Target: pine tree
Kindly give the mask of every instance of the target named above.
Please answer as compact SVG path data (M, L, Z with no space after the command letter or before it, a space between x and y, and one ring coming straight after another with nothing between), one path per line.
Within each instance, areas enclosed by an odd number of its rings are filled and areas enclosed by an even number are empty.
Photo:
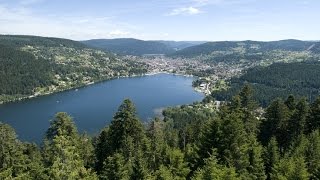
M155 172L154 179L157 180L175 180L175 178L171 171L167 166L161 165L157 171Z
M50 126L47 131L46 134L46 139L50 141L51 141L55 138L54 137L58 135L63 136L68 136L77 140L79 136L77 132L77 129L74 123L71 118L67 113L63 112L60 112L56 114L55 119L50 122Z
M150 140L150 152L149 156L150 168L154 171L156 171L160 166L164 162L163 153L165 150L165 146L166 146L164 138L164 131L163 133L164 126L164 122L157 118L149 124L149 127L147 131L147 135Z
M187 161L186 163L184 159L184 154L179 150L180 149L167 147L165 157L165 161L163 165L164 166L165 166L167 170L169 170L173 177L175 177L175 179L185 179L189 173L190 171L190 169L188 167Z
M263 149L262 145L260 145L259 141L258 143L255 136L251 135L250 135L249 139L250 139L248 152L249 156L249 160L250 164L248 168L249 176L248 178L255 180L265 180L267 177L265 173L264 161L262 155L263 157Z
M49 178L45 173L46 170L43 163L43 159L40 151L36 144L33 144L27 143L25 144L24 145L24 153L27 157L27 168L28 174L29 174L31 179L49 179Z
M130 175L132 171L132 166L130 162L126 162L124 157L119 153L116 153L111 156L107 157L107 158L104 163L103 168L99 176L100 179L111 180L126 180L130 178Z
M44 143L43 153L46 167L49 169L48 174L50 179L97 179L97 176L90 169L86 169L83 159L81 155L80 140L77 130L70 116L65 113L57 113L48 130Z
M313 180L320 179L320 133L318 129L310 134L308 138L309 142L306 148L306 155L305 153L306 162L308 169L308 170L310 173L310 179L315 179Z
M242 121L237 114L232 113L228 116L223 118L220 129L221 131L219 138L218 144L214 145L217 147L219 158L220 160L230 167L234 167L239 174L243 175L247 174L247 169L250 163L249 161L248 146L248 138Z
M146 160L143 155L145 153L140 150L137 151L135 158L134 156L132 167L132 172L130 176L130 179L133 180L138 180L149 179L147 178L151 175L150 174L149 170L147 166L148 164Z
M88 168L94 168L95 158L94 150L95 150L93 145L92 138L88 134L84 133L79 138L79 150L80 156L84 162L85 167Z
M199 169L195 174L192 179L195 180L235 180L240 179L234 168L230 167L222 166L224 165L219 165L215 155L213 155L208 158L208 159L205 160L205 164L203 168Z
M279 162L280 158L279 148L275 137L272 137L269 142L265 149L264 154L264 156L265 168L268 179L270 179L270 175L273 167Z
M51 145L51 149L54 153L54 157L52 159L52 164L49 168L49 175L50 179L57 179L55 180L64 179L86 179L90 180L93 179L97 179L97 177L91 170L84 167L84 163L79 153L78 152L77 146L74 146L71 137L68 136L56 135L53 140L52 144Z
M108 141L108 133L109 129L108 128L104 128L99 135L96 141L95 147L94 151L95 151L96 162L95 163L95 170L99 173L100 173L103 167L103 165L109 154L108 155L109 150Z
M246 131L247 133L256 135L258 133L259 129L260 121L256 116L254 112L255 111L257 107L257 103L253 98L253 91L252 87L248 84L245 84L241 91L240 91L239 95L234 96L232 100L230 105L230 109L233 113L237 113L242 120L245 126Z
M273 168L271 174L271 179L276 180L290 179L301 180L308 180L309 178L309 174L306 167L306 164L303 158L301 157L288 157L281 159Z
M126 146L125 142L128 137L132 138L134 146L136 148L142 145L146 139L142 123L141 122L136 115L136 111L134 106L132 102L128 99L126 99L120 107L109 127L108 136L109 134L108 139L110 148L108 153L112 154L113 153L118 151Z
M309 133L320 128L320 96L311 104L309 117L307 119L307 132Z
M0 177L5 179L8 178L12 177L23 178L29 178L31 177L27 174L28 166L27 156L23 153L24 148L22 143L18 140L15 132L13 128L6 124L4 124L0 123Z
M197 151L196 162L193 169L191 170L195 170L200 167L201 167L205 164L204 160L208 158L212 155L212 150L218 147L220 143L221 131L221 125L222 121L219 117L208 121L206 126L203 128L201 133L202 135L200 142L198 144L198 148L196 148Z
M301 99L297 104L294 112L291 118L290 117L289 125L290 137L290 141L291 141L297 138L297 137L305 132L306 120L308 116L309 108L309 107L305 98L303 99Z
M290 116L289 111L287 107L283 102L281 99L276 99L276 100L272 102L268 108L267 108L265 116L266 118L264 122L262 122L261 128L260 139L263 144L266 145L269 141L272 136L275 136L277 141L279 144L280 149L283 149L288 147L290 143L289 140L289 126L288 124Z
M105 129L100 133L95 150L97 158L96 167L97 172L103 176L107 176L104 174L109 174L107 169L104 168L114 166L110 164L116 161L108 161L108 166L103 166L103 162L107 159L113 157L116 153L121 155L126 163L131 169L128 175L130 178L134 178L136 176L147 176L150 165L147 159L150 153L150 144L146 136L143 125L136 115L136 111L134 105L130 100L126 99L119 108L118 112L115 115L109 127ZM145 154L141 155L141 152L145 152Z
M247 109L249 111L251 111L255 109L257 105L255 101L253 99L253 91L252 87L248 84L245 84L243 88L241 90L239 94L241 102L241 107Z

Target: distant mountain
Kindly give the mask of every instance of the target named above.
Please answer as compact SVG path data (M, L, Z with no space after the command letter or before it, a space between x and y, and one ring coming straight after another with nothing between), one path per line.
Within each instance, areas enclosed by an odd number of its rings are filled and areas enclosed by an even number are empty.
M0 44L9 46L19 48L26 46L36 46L55 47L63 47L82 48L87 48L89 47L85 45L76 41L71 40L67 39L46 37L35 36L19 35L0 35Z
M138 55L136 56L147 54L169 54L175 52L174 48L171 47L163 43L156 41L146 41L135 39L127 38L124 38L120 39L98 39L83 41L81 42L89 46L98 48L112 52L123 55Z
M254 53L261 52L278 50L287 51L306 51L310 50L313 46L317 45L314 49L318 47L317 42L306 41L294 40L283 40L279 41L272 41L268 42L256 41L227 41L213 42L209 42L202 44L186 48L176 52L171 55L175 56L190 57L194 57L202 55L208 55L212 54L216 52L238 52L240 51L248 53Z
M32 96L36 96L82 86L94 82L108 79L117 76L124 76L136 74L144 74L146 70L143 64L127 60L123 61L113 54L89 47L79 42L65 39L30 36L0 35L0 99L0 104L4 102L11 101Z

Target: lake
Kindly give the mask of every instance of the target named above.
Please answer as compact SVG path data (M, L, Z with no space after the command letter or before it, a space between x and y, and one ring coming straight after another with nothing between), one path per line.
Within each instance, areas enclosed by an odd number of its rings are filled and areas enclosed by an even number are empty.
M96 134L104 127L110 123L114 114L124 99L128 98L132 100L136 106L139 117L144 121L148 121L160 113L164 107L175 106L185 104L190 104L196 101L202 101L204 94L194 91L192 85L193 77L188 77L170 74L156 74L158 75L127 78L123 78L106 81L81 88L77 90L71 90L18 102L0 105L0 121L11 125L17 133L20 140L40 143L45 133L49 126L49 120L53 119L54 115L58 112L66 112L72 116L79 131L91 134Z

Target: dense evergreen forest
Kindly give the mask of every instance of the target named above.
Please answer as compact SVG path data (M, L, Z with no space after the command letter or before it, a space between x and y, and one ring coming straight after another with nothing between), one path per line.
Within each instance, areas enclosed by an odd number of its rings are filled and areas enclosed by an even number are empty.
M1 76L0 80L0 84L3 84L0 88L0 94L12 95L19 94L32 94L35 87L42 87L47 85L52 84L53 69L53 65L49 62L41 58L37 59L35 56L30 53L19 50L6 46L0 44L0 63L1 61L0 70Z
M201 103L166 109L163 113L165 119L156 119L144 125L137 116L134 105L129 99L125 100L119 108L110 124L103 128L98 136L92 137L79 133L71 117L65 113L58 113L52 121L40 146L33 144L19 141L14 131L9 125L0 124L0 179L143 179L161 179L165 180L180 179L209 179L232 180L241 179L245 180L256 179L289 180L320 179L320 96L310 104L306 99L290 96L285 99L274 99L266 109L261 110L254 101L251 86L245 85L239 93L233 97L231 101L216 108Z
M126 76L143 74L147 72L147 68L145 64L128 60L124 61L118 58L113 54L104 52L100 50L90 48L83 44L75 41L65 39L30 36L11 36L0 35L0 103L11 101L32 96L36 96L64 90L81 86L91 83L108 79L120 76Z
M265 106L278 96L284 98L290 94L301 97L306 96L310 100L314 100L320 93L320 62L303 62L299 63L276 63L271 65L267 67L255 67L249 70L244 74L240 77L236 77L230 80L230 88L219 92L215 92L211 95L219 100L227 100L237 93L237 92L244 84L249 83L253 86L254 91L256 92L254 97L261 105Z
M87 45L98 48L108 51L116 53L122 55L133 55L140 56L146 54L169 54L174 52L175 50L171 47L161 42L155 41L146 41L135 39L128 38L124 38L122 39L98 39L83 41L82 42Z

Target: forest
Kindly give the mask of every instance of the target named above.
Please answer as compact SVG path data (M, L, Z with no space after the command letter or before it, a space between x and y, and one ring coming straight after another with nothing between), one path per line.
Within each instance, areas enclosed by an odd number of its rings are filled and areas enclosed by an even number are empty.
M96 39L84 41L81 42L83 43L90 46L102 49L108 51L116 53L120 55L131 55L140 56L146 54L169 54L175 52L175 50L169 46L161 42L157 41L146 41L135 39L128 38L125 38L121 39Z
M169 108L163 111L163 119L156 118L150 122L144 123L138 118L134 104L128 99L124 100L109 125L104 126L96 137L78 132L75 124L70 116L63 112L58 113L51 121L42 143L38 145L31 143L19 141L13 128L6 124L0 124L0 179L115 179L151 179L170 180L189 179L196 180L204 179L235 180L239 179L280 180L289 180L320 179L320 96L310 103L306 99L290 95L284 99L276 98L263 110L254 99L253 88L246 84L230 101L223 104L219 107L209 107L203 103L198 103Z
M147 68L145 64L128 60L125 61L118 58L113 54L90 48L79 42L65 39L30 36L22 36L0 35L0 104L3 103L33 96L42 95L78 87L83 86L89 83L105 80L120 76L140 75L147 72Z
M53 69L53 64L43 59L38 59L34 57L31 53L21 51L10 47L4 46L0 44L0 63L1 61L0 71L1 75L0 82L2 85L0 89L0 94L14 95L15 94L32 94L35 87L41 87L48 85L52 83Z
M276 63L266 67L255 67L248 70L242 76L233 78L230 81L230 89L224 90L217 92L213 92L212 96L219 100L228 100L232 98L243 85L247 83L251 84L253 88L256 93L254 98L264 107L268 105L272 100L278 97L285 98L290 94L301 97L303 96L307 97L308 101L314 100L320 93L319 89L320 89L320 62L300 62L298 63Z

